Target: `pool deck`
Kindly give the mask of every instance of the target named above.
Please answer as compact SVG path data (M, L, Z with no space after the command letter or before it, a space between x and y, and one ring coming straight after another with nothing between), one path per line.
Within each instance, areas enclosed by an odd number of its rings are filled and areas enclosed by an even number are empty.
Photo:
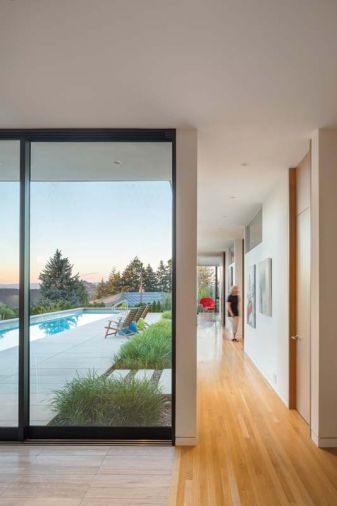
M110 318L104 318L73 329L49 336L31 343L30 364L30 389L31 393L30 412L30 425L45 425L55 416L49 404L55 390L61 389L67 381L78 375L83 377L90 371L95 371L99 374L103 374L113 364L113 358L127 338L123 337L109 336L105 339L105 326ZM18 346L0 352L0 426L17 426L18 371ZM160 315L156 313L147 315L146 322L153 323L160 319Z

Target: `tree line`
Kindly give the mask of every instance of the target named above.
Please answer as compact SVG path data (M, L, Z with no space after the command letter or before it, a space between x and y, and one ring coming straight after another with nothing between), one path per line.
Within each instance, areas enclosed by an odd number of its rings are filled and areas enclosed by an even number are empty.
M114 295L121 292L137 292L141 290L145 292L170 292L172 288L172 262L170 259L165 263L161 260L156 270L149 264L145 267L142 261L136 256L126 267L122 272L113 268L107 280L102 279L98 285L96 291L95 298L99 299L110 295Z
M89 297L85 281L81 280L78 273L73 274L73 266L68 258L63 256L61 251L57 249L55 253L47 262L39 276L40 286L40 299L37 305L31 306L31 314L35 314L86 306L90 306ZM136 256L122 272L113 268L107 280L102 279L97 286L95 295L96 299L122 292L133 291L155 292L157 291L169 293L172 288L172 263L170 259L166 263L161 260L155 271L149 263L146 267ZM0 304L0 319L14 318L18 316L18 310L9 307L4 304ZM159 301L153 308L153 312L162 309L170 309L169 297L161 309Z

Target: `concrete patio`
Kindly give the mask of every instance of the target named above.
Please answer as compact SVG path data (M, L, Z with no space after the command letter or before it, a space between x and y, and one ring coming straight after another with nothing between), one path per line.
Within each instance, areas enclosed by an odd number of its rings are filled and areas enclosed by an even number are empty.
M104 339L104 328L109 319L102 315L101 319L76 328L45 337L31 343L30 364L30 425L46 425L55 416L49 404L54 392L64 386L65 383L77 375L84 376L90 371L95 371L99 374L103 374L113 363L113 358L127 338L112 336ZM0 426L17 426L18 374L18 347L13 347L0 352ZM148 315L146 319L147 323L153 323L160 318L159 314L153 313Z

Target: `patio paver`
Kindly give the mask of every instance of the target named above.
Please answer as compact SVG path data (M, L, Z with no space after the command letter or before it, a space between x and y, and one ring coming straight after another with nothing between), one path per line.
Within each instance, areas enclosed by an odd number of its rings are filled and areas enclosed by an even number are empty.
M136 374L135 375L135 379L138 380L146 379L150 380L152 378L154 371L153 369L144 369L142 370L138 370Z
M172 369L164 369L160 377L159 381L159 385L161 388L163 393L167 395L171 394L172 386Z
M32 342L30 352L31 375L30 380L31 402L31 425L45 425L55 416L49 404L55 391L63 387L65 383L77 375L84 376L90 371L95 371L99 374L103 374L113 363L114 356L120 348L128 339L124 337L114 336L104 339L104 328L110 318L104 315L102 319L56 334L48 336ZM0 352L0 369L1 373L0 382L0 426L15 426L17 422L17 410L18 388L17 372L18 366L18 347L13 347ZM157 314L149 314L146 320L151 324L161 317Z

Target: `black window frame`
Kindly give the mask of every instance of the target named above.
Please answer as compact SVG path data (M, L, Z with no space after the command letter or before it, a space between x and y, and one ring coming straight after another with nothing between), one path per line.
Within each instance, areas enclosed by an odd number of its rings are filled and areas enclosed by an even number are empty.
M175 391L176 363L176 129L149 129L83 128L79 129L63 128L61 129L0 129L0 141L11 140L20 142L20 262L19 303L19 363L18 408L18 427L0 427L0 441L53 440L59 440L63 442L69 442L77 440L135 441L150 441L165 441L175 445L176 395ZM172 146L172 408L171 427L76 427L30 426L29 421L29 377L30 373L29 362L30 345L29 338L30 299L30 275L29 271L30 263L29 255L30 249L30 188L31 146L32 142L170 142Z

